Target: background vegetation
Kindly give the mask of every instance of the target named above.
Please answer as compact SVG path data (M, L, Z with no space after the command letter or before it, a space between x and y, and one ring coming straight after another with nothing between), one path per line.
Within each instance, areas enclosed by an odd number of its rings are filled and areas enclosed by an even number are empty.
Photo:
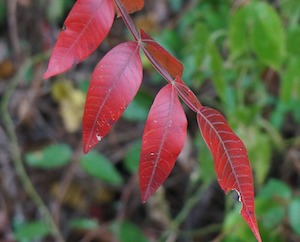
M255 241L251 231L238 213L240 206L235 193L225 196L218 186L214 173L212 159L200 135L192 112L186 109L189 120L189 132L185 147L165 185L145 205L141 205L137 175L139 152L144 123L154 96L164 82L155 72L146 60L143 86L123 117L104 140L88 155L82 155L81 124L85 95L92 70L103 55L115 45L129 38L121 20L116 22L109 36L97 51L83 63L63 75L45 81L41 79L58 33L68 12L73 4L74 0L0 0L0 126L0 241L59 241L63 237L65 241L231 241ZM299 0L188 0L169 0L147 1L143 12L134 15L134 21L183 62L185 69L184 78L203 103L216 108L224 114L233 128L245 143L248 150L254 175L258 224L264 241L300 241L300 235L300 10Z

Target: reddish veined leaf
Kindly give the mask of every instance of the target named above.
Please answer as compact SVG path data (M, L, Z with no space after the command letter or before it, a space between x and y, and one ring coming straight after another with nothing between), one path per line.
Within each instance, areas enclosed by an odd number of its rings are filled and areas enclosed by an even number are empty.
M215 169L219 184L226 194L231 190L235 190L239 193L239 198L242 204L242 208L241 212L242 216L248 224L258 241L261 241L261 239L256 220L254 204L254 191L252 173L249 160L246 149L243 143L231 129L223 116L217 111L208 107L201 107L197 115L198 124L203 137L213 156Z
M117 121L136 94L140 86L142 79L142 65L139 53L139 47L137 42L126 42L115 47L104 56L95 69L88 91L84 112L83 123L83 133L84 153L86 153L102 139L109 131L112 125Z
M126 9L127 13L129 13L130 14L140 10L144 7L144 0L119 0L122 4L125 9ZM118 10L117 11L117 16L120 17L120 14Z
M145 45L143 49L143 50L148 52L153 58L155 62L156 62L167 71L172 78L175 79L176 75L181 77L183 72L183 66L180 61L179 61L166 50L142 30L141 31L141 40ZM155 66L155 63L152 63L152 60L149 61Z
M142 142L142 147L140 159L139 171L140 183L142 202L144 202L158 189L169 175L174 165L177 158L183 147L186 138L187 120L174 86L170 84L161 89L157 95L151 108L149 114L145 127Z
M198 112L198 111L202 106L196 96L187 86L179 76L178 75L174 81L174 84L176 88L178 94L181 98L187 105L189 107L196 113Z
M51 56L47 70L43 76L45 79L63 72L66 71L86 58L98 47L107 35L112 25L114 17L114 10L113 1L109 0L77 0L65 21L63 29L59 35Z

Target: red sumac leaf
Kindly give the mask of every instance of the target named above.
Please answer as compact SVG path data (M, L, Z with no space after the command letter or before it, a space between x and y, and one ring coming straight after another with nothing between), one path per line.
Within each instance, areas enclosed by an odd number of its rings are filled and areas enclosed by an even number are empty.
M144 0L120 0L120 1L125 9L126 9L127 13L129 13L130 14L140 10L144 7ZM117 9L117 14L119 18L120 14Z
M149 53L159 65L165 69L173 79L177 76L182 76L183 70L183 66L180 61L179 61L165 49L154 40L142 30L141 31L141 40L145 45L144 50L148 51Z
M201 107L197 115L197 119L200 130L205 141L211 152L214 159L214 165L219 184L226 194L231 190L234 190L238 192L239 198L242 204L242 208L241 212L242 216L248 224L250 228L253 232L257 240L261 241L260 233L259 232L255 215L254 200L254 191L252 173L249 160L245 146L235 133L232 131L224 117L217 111L208 107Z
M83 133L84 153L86 153L102 139L109 131L112 125L117 121L136 94L140 86L142 79L142 65L139 53L139 47L137 42L126 42L115 47L105 55L95 68L88 91L84 112L83 123Z
M59 35L51 56L48 67L43 77L45 79L63 72L66 71L86 58L98 47L107 35L112 25L114 17L114 8L112 0L77 0L65 21L63 29Z
M188 87L178 75L174 81L174 84L176 88L177 92L182 99L187 105L189 107L195 112L197 113L198 111L202 106L196 96Z
M145 127L142 142L142 147L140 159L139 172L140 183L142 202L144 202L158 189L169 175L174 165L177 158L183 147L186 136L187 120L174 86L170 84L161 89L157 95L151 108L149 114Z

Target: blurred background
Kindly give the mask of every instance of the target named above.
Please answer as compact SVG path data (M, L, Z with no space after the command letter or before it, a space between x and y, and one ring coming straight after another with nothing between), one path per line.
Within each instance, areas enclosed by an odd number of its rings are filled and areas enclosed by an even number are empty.
M89 58L66 73L47 80L42 80L54 44L65 19L75 0L0 0L0 237L0 242L53 241L111 242L160 241L176 242L205 241L255 242L255 238L239 214L241 206L235 192L225 196L216 181L212 158L200 135L194 113L185 107L189 123L187 139L183 150L170 176L162 187L143 206L141 202L137 174L142 133L150 106L158 90L166 83L143 57L144 75L142 87L132 103L107 136L87 155L82 155L81 122L86 93L93 69L106 52L118 44L132 38L120 18L116 20L106 40ZM195 93L203 104L217 109L223 113L233 129L244 142L248 150L254 175L256 214L263 241L300 242L300 0L163 0L151 1L145 0L145 9L132 15L137 26L142 28L180 60L185 68L183 79Z

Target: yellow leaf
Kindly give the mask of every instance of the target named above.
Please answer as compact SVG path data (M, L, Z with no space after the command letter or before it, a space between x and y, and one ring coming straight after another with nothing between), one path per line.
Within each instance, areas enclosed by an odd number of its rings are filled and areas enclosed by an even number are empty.
M67 80L63 81L59 80L52 87L51 93L54 100L59 103L59 107L61 118L62 116L63 122L65 127L68 132L74 132L78 131L81 127L81 125L85 100L85 94L78 89L74 88L70 81Z

